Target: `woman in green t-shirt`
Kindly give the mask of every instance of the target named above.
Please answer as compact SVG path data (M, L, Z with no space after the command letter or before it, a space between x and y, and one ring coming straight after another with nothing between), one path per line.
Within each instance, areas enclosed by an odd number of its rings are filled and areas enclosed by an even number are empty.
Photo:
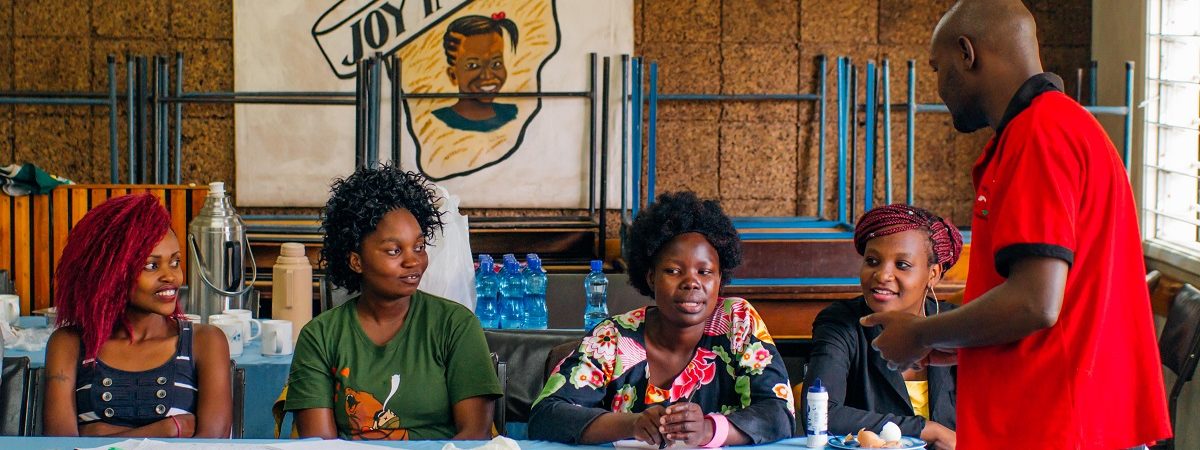
M351 439L489 439L494 401L503 393L494 372L482 329L468 308L416 289L429 262L425 244L443 225L435 205L436 193L422 176L390 166L360 169L350 176L333 182L331 197L323 212L324 244L321 257L332 283L360 295L313 319L300 333L290 372L285 410L294 411L300 436Z

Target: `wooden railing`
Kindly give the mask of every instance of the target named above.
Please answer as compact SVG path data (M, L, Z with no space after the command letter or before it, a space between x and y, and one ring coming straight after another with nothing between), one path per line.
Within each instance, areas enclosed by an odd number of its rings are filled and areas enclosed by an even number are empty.
M0 269L9 271L16 293L21 299L22 314L52 306L54 278L57 263L63 251L70 230L88 211L111 198L129 194L149 193L158 198L171 215L171 228L183 243L187 225L202 206L207 190L207 186L159 185L65 185L57 187L50 194L15 197L0 194ZM182 273L187 273L185 265Z

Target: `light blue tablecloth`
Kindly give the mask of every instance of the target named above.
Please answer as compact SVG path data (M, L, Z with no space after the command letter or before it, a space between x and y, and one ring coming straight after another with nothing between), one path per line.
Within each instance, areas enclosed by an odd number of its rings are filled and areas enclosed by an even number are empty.
M233 358L237 366L245 369L246 379L244 414L244 438L273 438L274 420L271 413L271 407L281 391L287 379L292 356L262 356L260 340L256 339L248 344L241 355ZM31 366L36 368L45 366L45 350L34 352L6 349L4 356L28 356L31 360ZM45 317L25 317L21 318L18 325L22 327L46 327ZM0 445L0 449L7 448L19 448Z
M34 437L0 437L0 449L59 450L78 448L100 447L122 441L127 438L56 438ZM576 446L540 441L527 441L523 440L518 442L522 450L612 450L613 446ZM448 441L373 441L369 444L409 450L440 450ZM186 439L159 439L175 443L211 443L268 444L288 441L251 439L236 440ZM803 438L786 440L771 444L746 448L769 450L794 450L805 447ZM485 441L453 441L459 448L470 449L486 443ZM337 448L336 441L330 441L330 449Z

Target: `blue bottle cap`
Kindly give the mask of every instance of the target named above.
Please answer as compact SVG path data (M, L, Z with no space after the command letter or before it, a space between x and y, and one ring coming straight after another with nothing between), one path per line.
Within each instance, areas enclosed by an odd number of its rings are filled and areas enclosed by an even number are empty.
M526 255L527 261L537 260L540 260L540 257L535 253L529 253Z
M510 260L506 260L504 266L506 271L510 271L514 273L519 273L520 269L519 263L514 259Z
M824 393L827 391L822 384L820 378L815 378L813 384L809 387L808 392L811 393Z
M479 256L479 260L481 264L485 262L494 262L493 258L488 254L480 254Z
M603 267L603 261L601 260L591 260L590 265L590 270L593 272L597 272L602 271Z
M527 266L530 271L543 272L541 261L535 257L527 260Z

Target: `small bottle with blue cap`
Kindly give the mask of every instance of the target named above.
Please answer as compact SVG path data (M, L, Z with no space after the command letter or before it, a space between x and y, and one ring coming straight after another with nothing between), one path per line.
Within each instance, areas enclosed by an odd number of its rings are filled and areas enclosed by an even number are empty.
M820 379L816 378L813 383L808 389L806 399L806 433L807 437L806 446L810 448L824 448L828 443L828 393L822 384Z

